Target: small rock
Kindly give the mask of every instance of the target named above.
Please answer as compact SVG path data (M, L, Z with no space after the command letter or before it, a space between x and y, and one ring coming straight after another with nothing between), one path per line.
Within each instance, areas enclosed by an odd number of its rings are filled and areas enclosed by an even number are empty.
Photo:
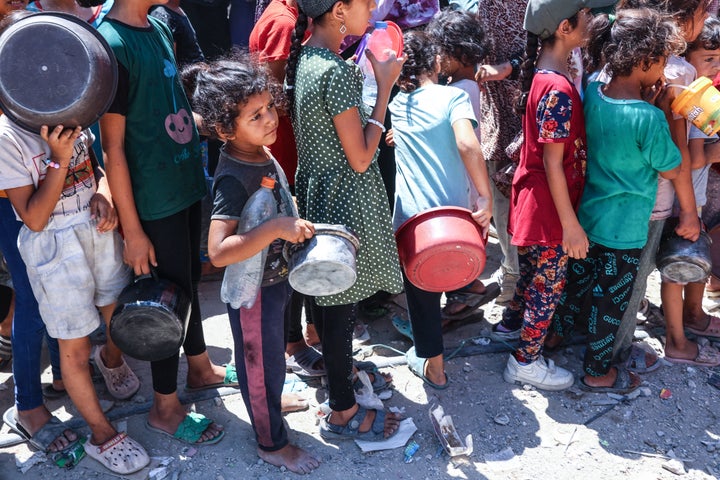
M696 383L692 380L688 380L688 387L694 390L695 388L696 390Z
M692 367L693 366L688 366L686 370L688 374L695 374L697 372L696 368Z
M465 363L463 367L463 371L467 373L472 371L473 369L471 365L467 363Z
M683 475L686 473L685 468L683 462L677 459L672 459L662 464L662 468L669 471L674 474L679 475Z
M515 455L513 450L509 446L501 451L485 455L484 458L486 462L497 461L507 461L512 459Z
M652 390L648 387L639 387L641 388L637 389L641 393L643 397L650 397L652 394Z
M499 414L494 417L494 422L499 425L504 425L502 426L509 424L510 421L509 417L505 414Z
M656 432L657 436L659 437L663 437L665 434L665 432L659 430L657 431Z
M215 406L220 407L223 403L222 399L218 396L219 397L214 397L213 400Z

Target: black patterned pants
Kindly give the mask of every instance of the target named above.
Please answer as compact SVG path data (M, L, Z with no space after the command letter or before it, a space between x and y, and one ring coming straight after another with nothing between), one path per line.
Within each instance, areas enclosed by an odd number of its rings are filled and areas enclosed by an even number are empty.
M614 340L624 313L628 305L638 270L641 249L613 249L591 242L588 256L584 259L570 259L565 288L553 318L553 325L555 332L569 339L577 322L587 322L588 335L583 367L584 371L590 376L602 376L610 371Z

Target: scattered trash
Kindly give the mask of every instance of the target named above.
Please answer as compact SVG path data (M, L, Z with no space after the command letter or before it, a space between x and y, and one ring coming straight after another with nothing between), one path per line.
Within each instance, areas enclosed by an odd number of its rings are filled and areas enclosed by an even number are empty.
M498 414L493 419L495 423L499 425L504 425L502 426L509 424L510 420L508 416L505 414Z
M664 400L670 399L672 397L672 393L671 390L664 388L662 388L659 394L659 397Z
M475 337L471 339L471 343L475 345L481 346L485 346L490 345L491 341L491 339L487 337Z
M493 453L484 455L485 462L491 462L508 461L515 457L514 451L510 447L506 447L506 448L498 452Z
M367 409L371 409L382 410L384 407L382 401L376 393L374 392L372 384L366 371L360 370L356 374L363 386L355 391L355 398L357 403L361 406Z
M442 406L438 405L431 408L429 412L430 419L436 434L446 452L452 457L460 455L470 455L473 450L472 435L468 433L464 444L456 430L451 417L445 414Z
M404 451L404 463L411 463L414 455L419 449L419 445L416 441L411 441L407 446Z
M31 468L36 465L43 463L47 461L47 456L42 452L38 451L30 454L23 454L17 453L15 456L16 467L24 474Z
M686 473L684 463L678 459L672 459L662 464L662 468L669 471L674 474L679 475L683 475Z
M51 458L53 462L56 465L61 468L70 469L74 468L85 456L84 444L88 437L80 438L80 439L72 445L62 451L54 453Z
M407 443L410 438L417 430L417 429L411 417L401 421L397 431L394 435L387 439L379 441L373 441L355 440L356 443L364 453L375 451L392 449L402 447Z
M379 399L385 401L383 400L387 400L391 398L393 394L393 390L391 389L386 389L376 394Z

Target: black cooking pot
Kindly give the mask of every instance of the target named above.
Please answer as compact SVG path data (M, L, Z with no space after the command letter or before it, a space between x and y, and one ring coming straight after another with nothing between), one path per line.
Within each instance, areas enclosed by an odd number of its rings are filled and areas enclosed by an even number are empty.
M675 232L678 222L677 218L667 219L664 227L659 248L656 257L656 265L661 274L672 282L685 284L689 283L704 282L711 273L712 261L710 250L712 240L706 231L700 231L700 237L694 243L679 236Z
M78 126L85 128L95 123L108 109L115 95L117 84L117 64L114 54L105 40L92 26L72 15L58 12L40 12L20 19L5 30L0 38L0 107L11 120L28 131L38 133L42 125L53 127L59 124L71 128Z
M163 360L177 353L184 340L191 309L191 300L184 290L172 282L160 279L154 274L141 276L123 290L118 299L110 324L110 337L122 352L136 359L148 361Z

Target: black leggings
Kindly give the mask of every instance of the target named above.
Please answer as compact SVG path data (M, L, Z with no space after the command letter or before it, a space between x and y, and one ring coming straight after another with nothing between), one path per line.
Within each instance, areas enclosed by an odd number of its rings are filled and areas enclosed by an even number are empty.
M144 231L152 243L155 251L158 266L156 270L159 277L173 282L185 290L192 298L191 312L183 348L187 356L201 355L206 349L202 327L200 308L197 292L201 271L199 252L200 246L201 202L198 202L177 213L161 219L141 222ZM151 362L151 368L154 392L165 395L174 393L177 388L177 376L179 364L179 352L167 359Z
M352 347L352 335L354 328L354 314L355 304L332 306L318 306L313 297L311 304L311 316L321 341L328 380L329 400L329 405L332 410L340 411L349 409L356 404L352 382L352 370L353 366Z

